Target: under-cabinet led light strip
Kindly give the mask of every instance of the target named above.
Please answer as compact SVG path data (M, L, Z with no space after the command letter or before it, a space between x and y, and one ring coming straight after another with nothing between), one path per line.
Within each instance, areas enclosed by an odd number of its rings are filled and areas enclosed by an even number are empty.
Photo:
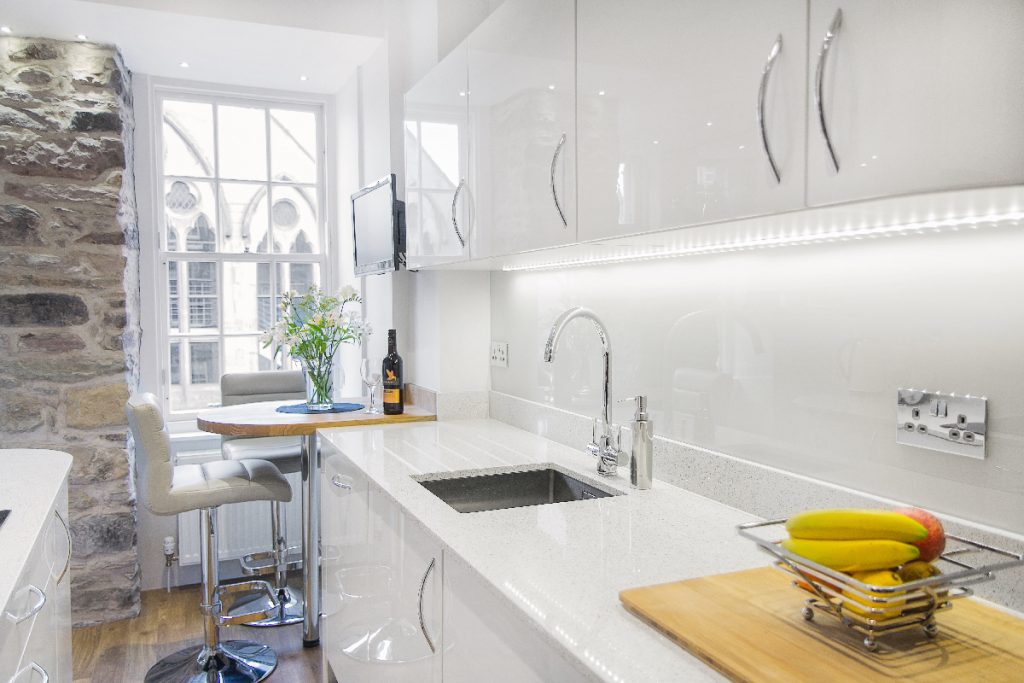
M845 241L897 235L919 234L928 231L956 230L963 227L976 229L985 225L995 226L1002 223L1009 223L1016 227L1024 218L1024 211L970 217L965 217L859 228L850 228L810 234L796 234L774 237L758 238L676 248L638 248L622 247L633 251L626 254L581 257L522 265L509 265L501 268L505 272L546 270L710 254L831 242Z

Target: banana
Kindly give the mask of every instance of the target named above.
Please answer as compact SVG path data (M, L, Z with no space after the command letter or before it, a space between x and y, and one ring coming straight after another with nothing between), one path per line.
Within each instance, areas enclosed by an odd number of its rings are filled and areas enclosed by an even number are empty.
M844 607L862 616L878 620L884 620L899 617L902 613L902 608L906 601L902 600L892 599L885 603L877 603L869 601L852 591L843 591L845 599L843 603ZM854 572L853 578L863 583L873 586L888 587L901 585L903 581L899 575L890 570L874 571ZM875 597L888 598L894 598L902 593L888 593L868 591L868 595Z
M815 540L869 540L878 539L911 543L925 539L928 535L927 529L917 521L905 515L889 511L877 510L836 509L807 511L795 515L788 520L786 528L792 538Z
M919 558L920 551L914 546L893 540L812 540L791 538L782 541L782 547L795 554L838 571L851 572L893 568Z

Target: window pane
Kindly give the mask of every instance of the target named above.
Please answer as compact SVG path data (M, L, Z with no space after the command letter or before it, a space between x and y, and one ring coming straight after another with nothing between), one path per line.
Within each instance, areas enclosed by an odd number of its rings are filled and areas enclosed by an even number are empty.
M170 345L171 377L172 381L169 390L171 411L203 409L220 401L220 363L218 342L214 340L202 340L188 341L180 339L172 339Z
M307 263L292 263L288 264L278 263L277 267L278 289L276 293L276 305L280 306L280 293L287 291L295 291L302 295L314 284L319 284L319 264Z
M248 262L224 262L224 289L231 294L224 299L224 330L228 333L251 332L261 332L269 328L269 322L262 324L258 293L263 290L269 294L270 287L269 276L269 264L260 264Z
M210 177L214 175L213 142L213 104L166 100L163 104L163 171L165 175L178 175L200 177Z
M257 268L257 321L258 329L265 332L275 322L273 298L270 263L258 263Z
M174 341L170 343L170 383L173 385L180 385L181 381L180 376L180 349L181 345L179 341Z
M259 336L246 336L244 337L228 337L224 338L225 350L225 372L253 372L270 368L272 349L263 349Z
M216 201L212 182L177 179L167 179L164 184L164 197L167 251L215 251L216 217Z
M190 355L190 382L192 386L190 394L194 393L205 397L200 403L194 403L195 407L201 407L218 400L220 376L218 345L215 341L206 341L198 342L194 341L189 343ZM200 387L198 392L196 385L213 385L211 390L207 387Z
M213 262L188 262L187 266L188 278L188 324L190 330L203 329L214 329L218 327L218 299L217 264Z
M317 141L316 118L313 112L305 112L274 109L270 111L270 124L272 179L294 182L313 183L317 182Z
M225 252L241 253L261 251L266 254L268 223L269 219L267 189L265 185L249 183L225 183L220 184L222 216L221 250Z
M320 253L319 238L316 188L311 187L297 187L274 185L271 191L271 216L276 253Z
M266 110L261 108L240 107L219 105L217 109L218 155L220 177L230 179L267 180Z
M169 327L172 332L176 332L180 331L180 301L179 278L179 262L175 261L168 262L168 284L169 306Z

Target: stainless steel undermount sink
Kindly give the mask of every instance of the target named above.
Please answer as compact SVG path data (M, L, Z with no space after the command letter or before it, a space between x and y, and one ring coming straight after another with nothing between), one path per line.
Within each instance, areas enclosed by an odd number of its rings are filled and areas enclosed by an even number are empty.
M423 486L460 513L486 511L602 498L622 494L610 489L604 489L584 481L561 469L551 466L541 466L535 469L511 472L489 473L485 471L478 473L466 473L440 477L433 475L414 478Z

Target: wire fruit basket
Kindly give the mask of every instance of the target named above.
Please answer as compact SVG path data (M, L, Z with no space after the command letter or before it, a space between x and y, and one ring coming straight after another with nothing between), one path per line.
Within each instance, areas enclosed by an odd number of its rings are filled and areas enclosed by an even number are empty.
M784 549L779 542L786 537L785 527L786 519L741 524L737 528L740 535L753 541L761 550L774 557L774 566L790 576L794 586L808 594L801 616L811 622L818 612L829 614L862 636L864 648L873 653L878 647L878 638L920 627L930 639L938 635L935 613L952 608L953 600L973 595L972 586L994 579L996 571L1024 565L1024 555L1006 551L946 533L947 544L945 552L933 562L942 574L891 586L868 585L849 575L818 564Z

